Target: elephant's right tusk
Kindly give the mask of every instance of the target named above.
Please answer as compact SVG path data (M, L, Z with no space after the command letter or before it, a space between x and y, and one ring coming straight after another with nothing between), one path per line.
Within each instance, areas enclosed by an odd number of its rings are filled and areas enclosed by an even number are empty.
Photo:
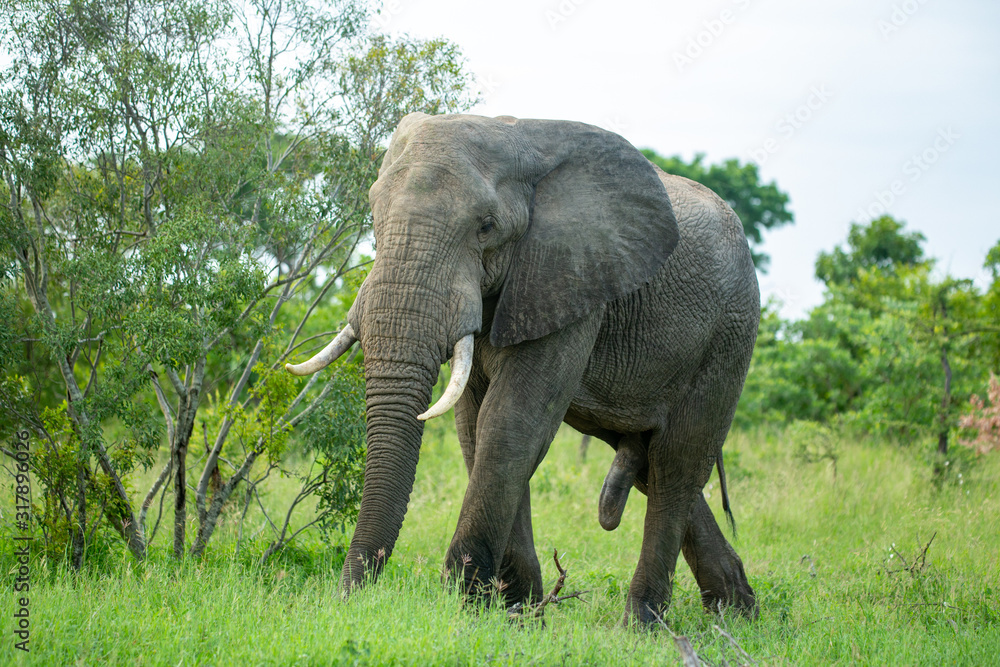
M329 365L347 351L357 340L350 323L326 346L326 347L312 358L300 364L286 364L285 367L287 371L295 375L302 376L313 374Z
M450 381L444 393L438 401L425 412L417 417L420 420L427 420L442 415L455 405L463 393L471 372L474 347L473 334L468 334L455 344L451 365L452 372Z

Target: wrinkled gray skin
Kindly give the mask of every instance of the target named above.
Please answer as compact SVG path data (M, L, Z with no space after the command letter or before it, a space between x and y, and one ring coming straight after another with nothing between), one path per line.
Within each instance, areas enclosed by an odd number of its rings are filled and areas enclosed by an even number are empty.
M738 218L722 200L700 184L659 171L622 137L595 127L573 122L411 114L398 126L371 192L377 258L348 318L365 351L368 459L360 515L341 578L346 590L379 573L397 540L413 483L423 426L416 416L427 408L440 366L463 335L476 333L472 376L455 410L459 436L470 480L445 566L475 595L495 576L505 582L507 601L538 600L544 591L532 535L529 482L562 420L618 450L601 496L599 516L606 529L616 528L632 485L648 496L643 543L627 599L626 622L653 623L669 604L677 555L682 550L698 581L706 606L733 605L753 616L757 605L738 556L723 536L701 492L719 457L748 368L759 319L759 294L753 265Z

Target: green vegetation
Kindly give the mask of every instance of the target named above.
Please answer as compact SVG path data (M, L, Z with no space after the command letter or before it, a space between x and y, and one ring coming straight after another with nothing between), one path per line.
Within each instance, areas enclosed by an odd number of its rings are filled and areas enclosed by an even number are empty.
M938 454L936 469L940 472L961 415L971 411L970 398L985 394L990 376L1000 370L1000 275L994 264L999 244L988 254L984 265L993 270L994 280L983 293L971 281L936 275L933 260L925 256L920 232L905 233L903 223L886 216L866 225L852 224L847 247L819 254L815 273L826 285L825 301L813 309L804 321L791 322L780 319L775 302L764 305L756 349L736 420L744 427L804 420L849 427L903 444L918 444Z
M457 517L466 478L453 428L443 423L426 435L411 505L398 545L380 582L343 602L336 588L343 551L303 539L260 567L258 541L235 553L234 517L227 518L216 543L203 560L175 562L164 545L139 564L116 548L87 556L88 566L78 574L39 555L33 562L31 655L15 655L8 638L0 649L0 661L39 664L431 664L676 664L678 655L669 633L634 633L617 627L641 535L644 496L633 493L619 530L606 534L596 520L596 497L611 459L611 449L594 445L584 465L577 458L577 435L564 429L532 481L536 544L549 585L557 576L549 554L556 548L569 573L564 591L589 590L582 600L569 600L547 610L545 622L508 623L501 609L473 612L442 587L438 572ZM720 630L728 633L758 664L990 664L1000 652L1000 559L1000 458L956 459L965 472L938 487L931 483L932 472L918 451L868 439L836 437L826 443L837 455L836 476L828 458L812 463L801 452L804 431L767 429L733 436L727 446L727 470L741 534L737 544L762 605L760 619L755 622L703 613L691 573L681 563L668 622L674 632L689 637L700 656L714 664L747 662ZM264 499L269 506L283 506L290 486ZM710 504L721 515L716 479L707 488ZM13 593L6 586L0 604L11 610ZM4 571L11 571L10 549L0 555Z
M440 567L463 497L467 474L448 418L428 425L406 525L381 581L344 602L336 585L359 502L365 456L362 358L357 353L305 381L281 371L284 361L311 355L341 324L365 275L371 221L366 198L386 138L405 113L461 111L472 103L460 53L444 40L391 39L366 29L372 8L364 1L248 0L237 13L227 2L136 0L0 2L0 36L13 65L0 74L0 428L3 460L13 474L15 429L31 432L32 526L17 526L15 474L2 475L0 565L11 583L18 568L10 535L32 530L31 655L16 651L5 633L0 662L109 664L654 663L678 659L671 633L634 633L617 627L641 539L644 497L634 492L620 529L606 534L596 521L597 497L612 454L601 445L582 463L572 430L564 429L532 481L535 540L549 582L554 580L553 549L569 569L566 591L590 592L547 609L546 622L509 622L503 609L470 609L440 582ZM762 606L757 623L703 612L690 572L681 564L667 623L711 663L984 664L1000 656L1000 383L1000 241L984 258L994 280L985 288L938 273L919 232L888 216L852 227L845 244L817 257L816 276L826 284L825 300L801 321L784 321L775 302L765 304L754 358L725 456L746 569ZM761 270L763 231L792 222L788 195L735 159L712 165L644 152L656 165L712 187L737 210ZM2 586L3 614L19 606L22 593ZM717 480L705 490L717 507Z
M315 522L326 532L355 515L364 449L360 359L338 366L338 372L300 383L281 368L287 359L315 352L320 340L340 328L370 259L360 252L371 230L367 191L377 172L382 143L406 112L455 112L471 104L460 53L444 40L391 39L365 28L373 8L363 1L251 0L245 3L143 0L0 2L0 36L11 65L0 73L0 367L0 438L30 428L37 445L31 468L37 483L34 512L48 555L68 558L77 569L101 531L115 531L140 561L156 536L163 499L173 493L173 554L201 556L213 537L221 511L239 501L246 507L273 473L297 477L301 488L275 516L270 554L291 540L288 517L315 495L321 499ZM155 464L159 473L135 487L135 473ZM157 459L164 442L170 456Z

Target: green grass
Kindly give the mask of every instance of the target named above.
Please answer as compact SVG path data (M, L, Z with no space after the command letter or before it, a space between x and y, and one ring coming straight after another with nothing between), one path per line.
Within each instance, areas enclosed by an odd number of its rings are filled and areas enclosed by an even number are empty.
M547 583L557 577L550 555L555 547L569 572L565 590L591 590L583 598L549 608L544 622L508 623L501 610L473 610L440 584L440 567L457 518L467 477L452 429L436 427L426 436L410 508L396 549L380 582L342 601L336 587L343 552L307 538L261 568L258 543L235 554L233 525L224 526L203 562L174 563L166 554L168 535L162 528L150 559L139 565L116 549L91 559L91 565L79 575L37 557L33 565L31 654L15 653L9 627L15 596L8 582L2 596L4 624L0 663L30 664L626 664L677 663L679 655L669 634L627 631L617 626L641 540L644 497L634 491L619 530L608 534L597 523L597 499L612 451L595 440L585 464L578 461L578 435L564 429L532 481L536 545ZM957 456L945 483L934 484L930 462L911 448L838 439L836 477L829 462L807 463L796 457L793 431L732 435L727 446L727 472L740 535L735 543L762 607L757 622L703 613L692 576L681 562L667 621L676 633L688 636L701 657L715 664L745 662L724 631L760 664L996 664L1000 657L1000 457ZM900 555L910 564L933 536L923 569L901 570ZM710 505L719 512L718 483L714 478L707 489ZM11 583L11 547L5 544L0 560Z

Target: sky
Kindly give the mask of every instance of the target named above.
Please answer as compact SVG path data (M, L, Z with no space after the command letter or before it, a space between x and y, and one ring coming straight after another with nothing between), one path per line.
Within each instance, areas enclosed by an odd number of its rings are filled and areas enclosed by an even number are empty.
M476 3L459 0L387 0L373 24L386 32L420 38L443 37L460 46L482 99L469 113L583 121L618 132L637 147L690 159L700 151L711 164L730 158L756 162L764 182L775 181L790 197L795 223L767 233L762 249L772 257L768 273L759 274L762 296L780 299L782 316L799 319L823 300L823 286L813 277L816 255L845 242L851 222L866 222L887 212L926 236L925 252L937 260L937 272L989 284L982 265L987 251L1000 239L1000 217L992 205L1000 188L1000 130L1000 1L978 0L831 0L819 3L785 0L614 0L512 0Z

